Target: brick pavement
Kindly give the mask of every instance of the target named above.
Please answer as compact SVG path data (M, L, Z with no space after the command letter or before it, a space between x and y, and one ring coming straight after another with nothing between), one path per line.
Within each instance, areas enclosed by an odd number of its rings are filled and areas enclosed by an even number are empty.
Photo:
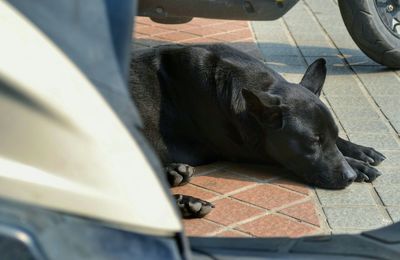
M388 70L372 61L362 53L352 41L343 23L335 0L302 0L285 17L275 21L257 22L231 21L204 19L195 19L189 23L181 25L166 25L153 23L148 18L137 18L134 49L146 48L162 44L179 43L179 44L220 42L231 45L260 59L279 72L289 81L299 82L308 64L320 57L325 57L328 62L328 74L323 93L322 99L332 111L339 126L341 136L352 141L380 149L388 158L379 168L384 174L373 183L355 183L345 190L333 191L312 188L305 185L299 180L292 179L283 169L252 165L240 165L221 162L196 168L197 173L191 184L171 190L175 193L181 193L199 197L215 203L216 207L205 219L184 220L185 229L188 235L205 236L289 236L294 237L315 234L340 233L353 233L386 225L400 220L400 147L399 143L400 119L400 72Z

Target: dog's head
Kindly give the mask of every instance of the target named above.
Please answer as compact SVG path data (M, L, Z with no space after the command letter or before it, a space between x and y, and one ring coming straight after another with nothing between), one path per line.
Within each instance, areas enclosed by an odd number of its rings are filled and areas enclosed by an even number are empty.
M265 151L278 162L311 183L324 188L343 188L350 184L357 176L337 147L338 129L331 114L326 105L321 102L319 98L326 75L325 59L318 59L308 68L300 84L292 84L285 81L279 80L271 86L267 92L256 92L245 89L241 90L246 104L246 111L254 117L263 130L264 135L263 139Z

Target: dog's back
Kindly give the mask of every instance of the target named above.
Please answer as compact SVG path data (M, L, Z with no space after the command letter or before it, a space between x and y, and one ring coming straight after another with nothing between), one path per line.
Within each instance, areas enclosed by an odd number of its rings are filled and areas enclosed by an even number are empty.
M158 152L164 162L178 161L195 165L218 159L236 159L249 153L243 145L247 143L235 124L241 124L233 113L245 109L240 96L240 87L231 82L233 78L240 78L242 85L254 88L262 86L267 88L278 75L254 58L225 45L214 45L178 46L174 45L155 48L136 53L132 58L130 86L130 91L143 118L145 128L144 133ZM257 81L257 76L261 73L264 84L251 84ZM275 77L265 77L271 74Z

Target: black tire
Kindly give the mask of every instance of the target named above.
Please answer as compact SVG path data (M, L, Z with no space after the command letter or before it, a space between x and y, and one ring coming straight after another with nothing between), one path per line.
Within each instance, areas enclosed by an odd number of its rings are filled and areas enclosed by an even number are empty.
M400 38L385 25L378 13L374 0L340 0L338 1L342 17L349 33L357 45L365 54L378 63L393 68L400 68Z

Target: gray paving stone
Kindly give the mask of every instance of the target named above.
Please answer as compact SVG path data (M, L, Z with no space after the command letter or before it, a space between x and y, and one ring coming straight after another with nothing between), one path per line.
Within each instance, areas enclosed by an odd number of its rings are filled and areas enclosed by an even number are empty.
M328 75L325 82L323 89L327 96L332 97L339 96L355 96L359 97L364 95L361 90L358 86L356 80L351 77L345 77L334 75Z
M266 43L280 43L281 45L286 44L292 44L289 34L285 25L282 20L283 19L279 19L275 21L270 22L272 23L266 22L251 22L251 26L252 26L255 37L255 38L259 44Z
M333 13L338 13L338 8L333 2L325 0L321 1L309 0L307 0L303 2L305 2L310 6L315 13L323 15L329 15Z
M383 120L375 119L366 119L352 118L346 117L348 118L341 118L340 121L346 131L346 132L351 133L357 132L372 133L389 133L389 129L385 124Z
M303 77L303 75L302 74L294 73L283 73L283 77L288 81L294 83L299 83Z
M332 96L334 97L327 97L334 110L338 108L346 109L351 110L356 107L356 108L363 109L368 109L373 108L371 104L369 102L366 97L350 96L344 96L338 97Z
M285 44L269 43L259 42L258 45L260 49L263 54L267 58L270 56L299 56L300 58L300 54L297 48L298 47L293 46L289 44Z
M392 184L394 185L389 185L381 186L383 185L375 186L375 189L382 200L385 206L400 206L400 185Z
M266 57L266 62L269 66L270 64L281 65L286 65L301 66L305 66L305 62L304 62L303 58L302 58L298 56L289 56L287 55L283 56L271 55Z
M318 28L318 33L310 33L310 30L314 29L312 28L304 28L307 30L303 30L304 26L303 27L302 24L295 26L299 28L293 28L298 31L294 34L291 32L299 46L304 45L312 47L313 45L331 48L336 48L330 44L329 45L328 39L320 30L320 28Z
M392 167L399 168L400 170L400 150L396 150L386 151L382 149L382 150L379 151L386 157L386 160L378 167L381 168Z
M252 21L251 24L253 28L253 29L262 31L263 30L273 28L281 28L282 26L282 21L281 19L277 19L277 20L265 22L266 21Z
M383 185L381 186L392 185L400 185L400 169L397 167L393 167L389 168L387 167L381 168L383 167L378 167L379 171L383 172L382 173L382 175L377 178L373 183L374 187L378 186Z
M394 222L396 222L400 221L400 207L388 207L387 210L390 216Z
M353 66L354 70L355 70L368 91L374 96L387 95L400 95L400 81L398 77L394 72L390 71L383 71L381 67L371 66Z
M272 45L277 45L279 42L279 45L293 45L290 38L287 33L286 33L284 28L281 28L279 32L277 32L269 30L260 32L254 31L255 38L259 44L264 44L264 43Z
M395 129L397 133L400 133L400 120L391 120L390 122Z
M343 60L339 57L323 57L326 61L327 71L328 69L328 74L333 71L334 68L331 67L343 67L343 69L346 69L350 71L350 70L345 64ZM305 58L309 66L311 64L320 57L317 57L309 56Z
M359 107L351 106L353 107L346 106L342 107L338 106L336 106L334 110L337 115L340 119L349 118L350 120L359 119L357 120L362 120L366 119L367 120L380 119L380 116L377 111L372 108L372 106L367 107L367 108L363 107Z
M354 183L345 189L341 190L332 190L316 189L317 194L320 201L323 206L340 206L347 205L345 206L354 205L377 205L371 194L369 184Z
M337 49L327 44L322 44L318 42L308 41L310 40L307 40L299 42L299 48L304 56L319 57L334 56L338 55L338 53Z
M365 133L348 133L349 137L352 142L362 145L372 147L378 150L383 150L388 149L386 150L398 149L399 147L398 143L397 143L395 138L390 134L385 134Z
M338 136L346 140L349 140L348 136L346 135L348 134L343 131L339 130L339 132Z
M392 96L394 95L390 96L375 96L373 97L376 102L382 111L389 119L389 120L398 121L400 120L400 112L399 114L400 106L400 95Z
M388 94L386 95L373 95L373 97L374 99L381 109L386 110L384 109L394 111L398 110L399 107L400 109L400 95Z
M342 77L346 77L351 79L354 80L356 79L356 74L346 65L338 63L338 61L335 61L336 59L332 61L329 58L328 62L332 62L336 62L330 66L328 65L327 69L328 75L337 75ZM358 83L359 82L355 83L358 84Z
M346 57L347 62L354 68L357 69L362 66L381 66L381 65L370 59L368 56L364 55L356 56L353 55Z
M351 38L346 37L350 37L346 31L346 35L345 37L343 33L341 37L340 34L335 34L334 39L333 39L336 45L339 46L340 53L346 58L347 62L350 63L352 62L351 57L355 57L356 60L364 55L365 55L352 40ZM348 58L351 60L347 60Z
M291 10L290 15L284 17L284 20L286 23L299 48L304 56L333 56L338 55L338 50L334 47L326 36L316 20L311 17L309 12L302 2L299 2L295 8Z
M363 207L327 207L323 208L324 211L328 219L329 226L333 229L367 229L378 228L387 225L391 223L391 221L387 219L379 209L378 207L372 206L367 206Z
M383 113L388 119L388 120L394 124L396 124L397 121L400 121L400 113L397 112L394 108L395 107L387 107L390 105L386 104L383 104L385 105L381 105L381 110Z
M235 48L245 52L254 51L254 50L259 51L258 46L254 45L253 43L241 42L232 42L228 43L225 43L228 45Z
M306 70L306 67L304 66L289 66L282 64L269 64L268 66L272 69L281 74L285 73L292 74L296 74L303 75Z

